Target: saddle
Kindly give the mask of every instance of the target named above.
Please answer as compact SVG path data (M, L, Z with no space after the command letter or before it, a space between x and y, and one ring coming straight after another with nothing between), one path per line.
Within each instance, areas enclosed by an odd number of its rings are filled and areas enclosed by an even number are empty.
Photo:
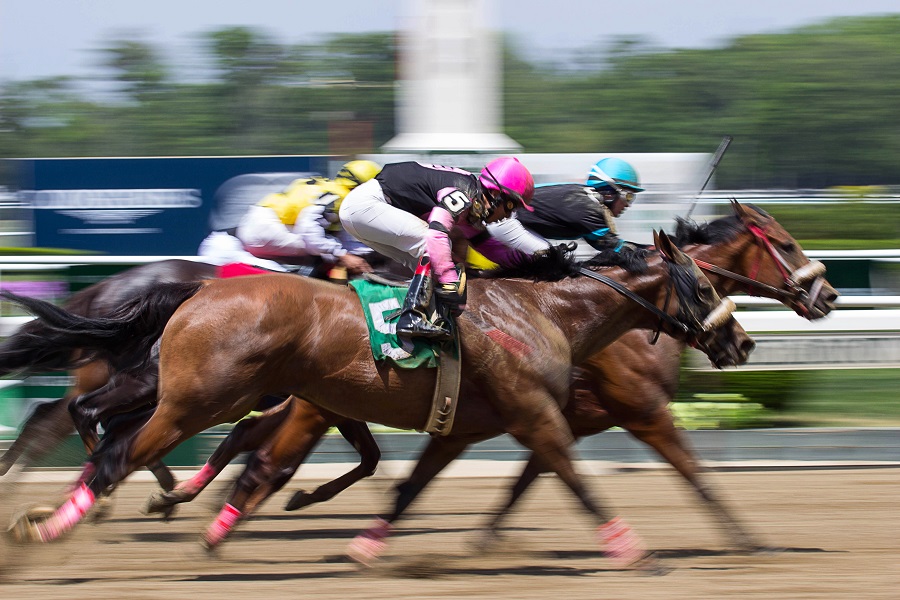
M439 435L447 435L452 427L458 398L461 375L461 365L459 353L459 331L450 313L446 314L452 335L449 342L435 342L423 339L406 340L396 336L396 323L410 281L383 274L366 274L363 279L351 281L349 285L355 290L361 301L368 328L373 358L377 361L389 361L399 368L415 368L424 367L437 369L436 382L430 414L421 431ZM440 311L440 306L432 308Z

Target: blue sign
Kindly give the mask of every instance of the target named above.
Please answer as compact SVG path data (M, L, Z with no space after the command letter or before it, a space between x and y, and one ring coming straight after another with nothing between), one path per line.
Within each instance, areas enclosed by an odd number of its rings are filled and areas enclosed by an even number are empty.
M200 242L214 229L223 230L234 227L244 210L270 192L280 191L293 179L315 173L327 175L328 156L271 156L263 157L13 159L19 198L34 209L35 246L102 252L117 255L195 255Z

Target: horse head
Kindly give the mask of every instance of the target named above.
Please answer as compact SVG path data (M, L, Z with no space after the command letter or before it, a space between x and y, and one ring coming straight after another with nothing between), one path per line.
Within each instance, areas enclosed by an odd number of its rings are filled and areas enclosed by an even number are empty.
M665 233L661 231L653 233L655 246L669 266L671 282L663 302L663 311L672 316L679 325L669 322L661 322L660 330L705 352L716 367L735 366L745 363L756 344L732 316L735 306L730 299L722 299L694 261L677 247ZM673 289L675 298L672 303Z
M839 294L825 279L825 267L820 261L811 261L805 254L799 243L772 217L763 210L751 205L746 206L732 199L732 208L737 219L751 235L756 248L756 252L744 252L745 267L750 278L778 289L770 294L766 289L747 290L758 295L763 295L781 300L799 315L811 320L823 317L833 310L835 301Z

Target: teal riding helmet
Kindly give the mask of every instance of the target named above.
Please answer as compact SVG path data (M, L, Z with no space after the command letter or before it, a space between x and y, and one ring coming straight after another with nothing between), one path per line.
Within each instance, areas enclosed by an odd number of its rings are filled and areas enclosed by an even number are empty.
M640 182L637 172L631 164L619 158L610 157L602 159L592 166L586 181L586 185L590 186L599 187L613 183L617 186L635 192L641 192L645 189L639 186Z

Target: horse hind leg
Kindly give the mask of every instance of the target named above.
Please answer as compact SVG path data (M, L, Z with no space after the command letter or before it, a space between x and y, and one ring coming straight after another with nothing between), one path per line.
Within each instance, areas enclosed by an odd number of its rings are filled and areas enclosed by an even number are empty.
M663 572L638 535L619 517L613 518L607 509L598 504L592 497L574 468L571 452L575 438L555 404L549 404L537 417L508 430L518 441L533 451L536 459L558 475L580 501L585 509L597 519L597 531L607 556L619 567L635 567L654 574Z
M209 550L214 550L228 537L239 522L247 519L260 504L284 486L330 427L343 419L297 398L291 398L288 410L283 411L287 417L271 438L249 458L247 465L235 484L233 491L217 517L203 535L202 544Z
M25 422L20 433L0 460L0 476L6 475L13 466L19 459L24 457L26 463L31 464L43 457L60 444L73 430L72 421L68 413L68 406L72 398L68 395L57 400L37 405Z

